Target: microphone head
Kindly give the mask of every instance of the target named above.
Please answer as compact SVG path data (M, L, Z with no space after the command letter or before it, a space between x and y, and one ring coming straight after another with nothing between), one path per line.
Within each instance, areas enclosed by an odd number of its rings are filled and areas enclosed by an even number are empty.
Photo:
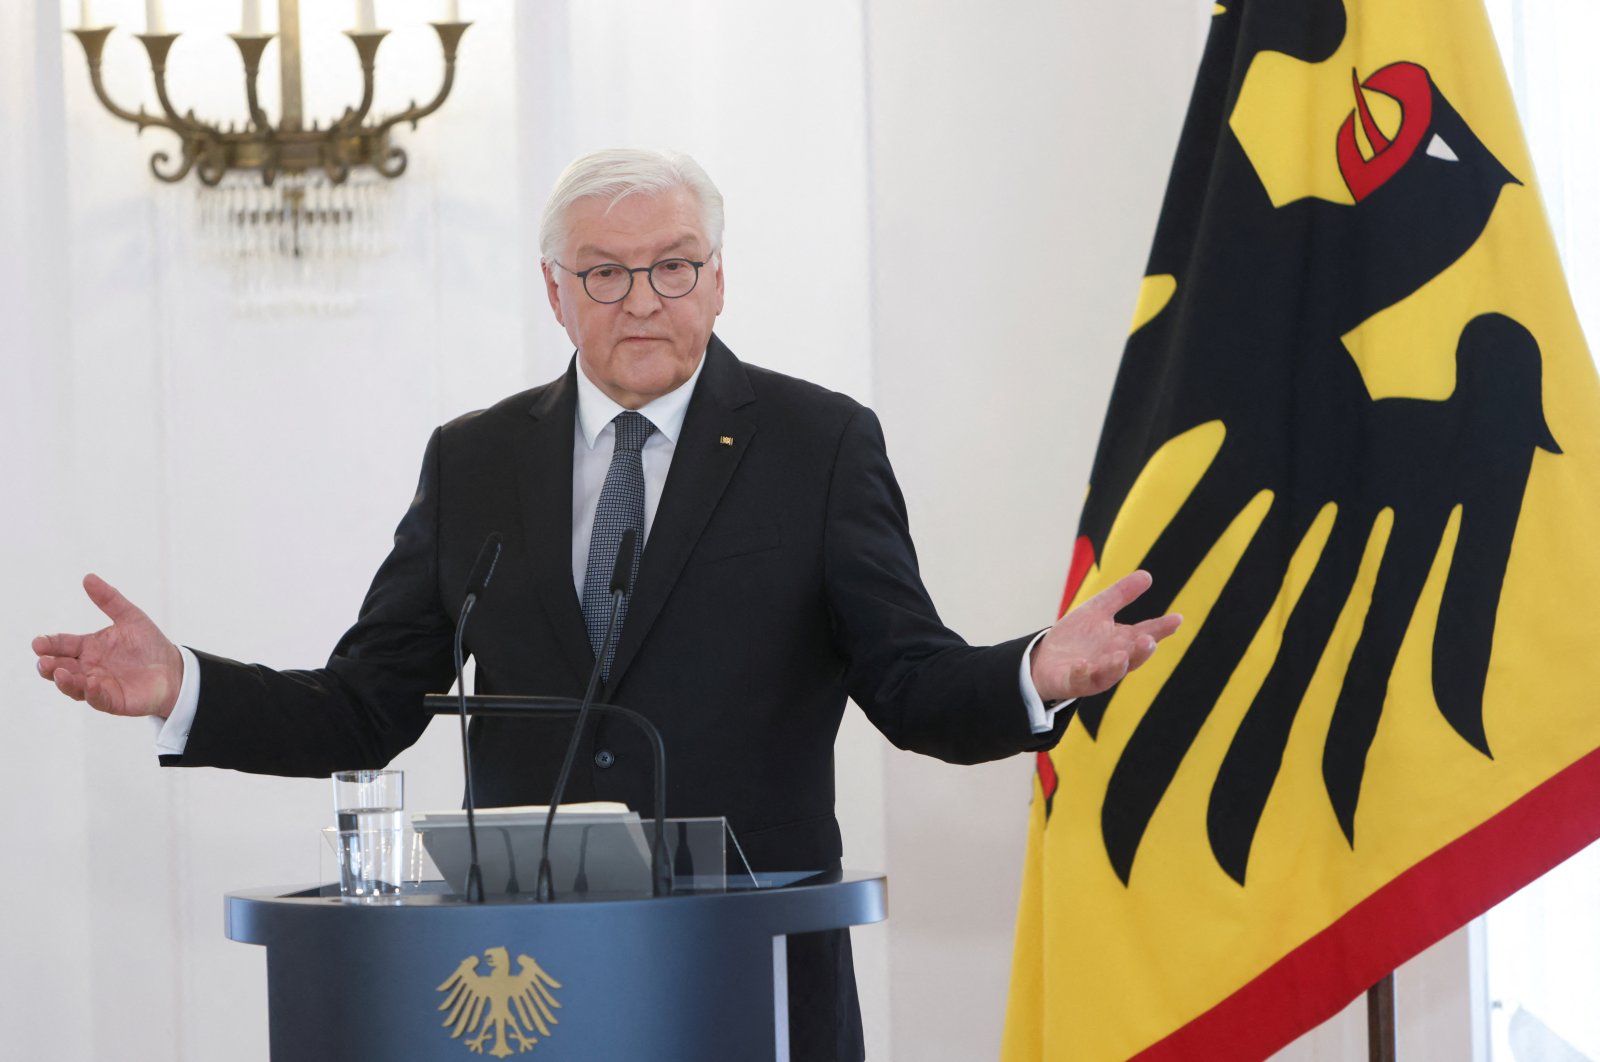
M610 584L610 592L628 594L631 590L634 561L637 546L638 532L633 528L629 528L623 532Z
M481 595L488 585L501 553L503 545L503 535L498 532L493 532L485 539L469 576L464 597L472 597Z

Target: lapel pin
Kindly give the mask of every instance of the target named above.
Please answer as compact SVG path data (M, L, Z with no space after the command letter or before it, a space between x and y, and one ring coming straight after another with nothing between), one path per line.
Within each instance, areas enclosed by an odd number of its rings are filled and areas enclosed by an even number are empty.
M734 437L727 435L723 435L719 437L719 444L726 447L731 447L734 443Z

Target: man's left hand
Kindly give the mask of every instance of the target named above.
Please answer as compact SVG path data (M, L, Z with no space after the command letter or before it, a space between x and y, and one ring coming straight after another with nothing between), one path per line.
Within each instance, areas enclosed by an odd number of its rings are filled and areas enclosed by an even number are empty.
M1032 679L1043 701L1051 702L1094 695L1111 687L1151 657L1160 641L1178 629L1182 617L1174 613L1133 624L1117 623L1115 616L1150 588L1152 577L1145 571L1135 571L1061 617L1033 648L1030 664Z

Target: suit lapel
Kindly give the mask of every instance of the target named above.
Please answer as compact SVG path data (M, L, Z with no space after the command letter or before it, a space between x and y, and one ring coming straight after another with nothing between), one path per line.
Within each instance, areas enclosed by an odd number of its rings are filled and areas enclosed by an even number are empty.
M708 345L705 367L689 405L660 502L650 532L607 685L607 695L617 686L660 613L756 430L756 421L740 409L756 401L743 367L715 335Z
M575 434L576 391L574 359L566 375L541 391L529 411L526 443L515 447L520 472L518 479L529 561L534 577L536 596L575 675L587 675L594 661L571 573L573 447Z

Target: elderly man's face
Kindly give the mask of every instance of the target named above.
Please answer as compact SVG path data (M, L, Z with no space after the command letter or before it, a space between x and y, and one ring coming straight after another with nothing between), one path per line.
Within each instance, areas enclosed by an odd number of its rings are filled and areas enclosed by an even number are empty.
M579 200L569 207L566 247L558 249L560 264L579 272L607 262L642 268L674 256L706 263L692 292L679 298L663 298L652 288L645 273L636 273L630 293L618 303L604 304L592 300L576 276L545 262L547 293L554 313L577 348L580 368L597 387L625 408L636 409L683 384L694 373L722 307L724 288L720 256L707 260L712 249L702 228L699 206L691 192L681 188L657 195L632 194L611 206L597 198Z

